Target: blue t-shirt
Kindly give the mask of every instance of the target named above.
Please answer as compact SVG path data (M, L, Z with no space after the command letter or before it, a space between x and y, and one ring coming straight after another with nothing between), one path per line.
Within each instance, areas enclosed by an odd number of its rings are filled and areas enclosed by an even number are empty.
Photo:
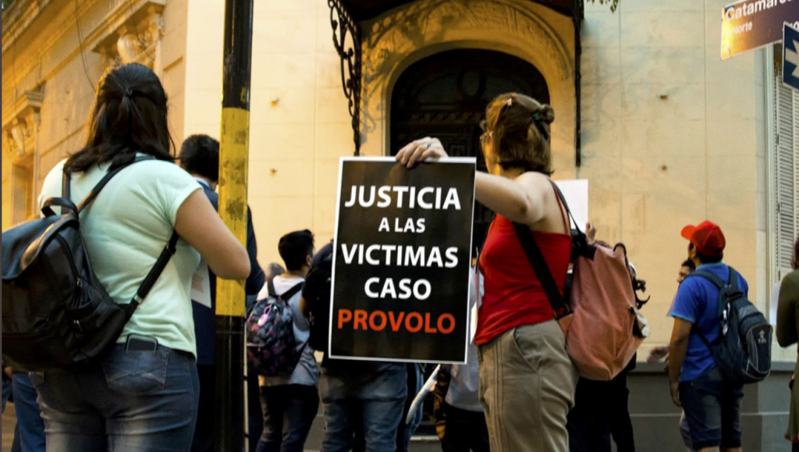
M701 332L709 343L715 343L719 338L721 327L718 315L719 290L713 283L702 277L697 276L686 278L679 287L670 316L690 322ZM681 381L686 382L695 380L708 371L715 367L713 356L696 331L692 330L689 337L688 347L681 373ZM700 265L697 269L708 271L716 275L726 283L729 278L729 267L722 263ZM739 273L739 287L748 297L748 285L745 279Z

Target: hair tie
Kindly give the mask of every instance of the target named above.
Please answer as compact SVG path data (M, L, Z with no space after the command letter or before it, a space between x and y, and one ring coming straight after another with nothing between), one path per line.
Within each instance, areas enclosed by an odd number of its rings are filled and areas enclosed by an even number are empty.
M125 98L126 97L132 98L133 94L133 90L129 88L129 90L128 88L124 94Z
M531 125L535 125L536 128L546 141L549 141L549 134L543 124L541 113L537 111L532 114L531 118L528 122L527 126L528 130Z

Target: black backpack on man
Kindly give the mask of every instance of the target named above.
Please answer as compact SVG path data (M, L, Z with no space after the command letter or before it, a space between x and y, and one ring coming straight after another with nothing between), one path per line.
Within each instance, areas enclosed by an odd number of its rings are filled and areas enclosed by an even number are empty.
M310 334L308 344L315 350L323 351L326 355L328 348L330 320L333 252L332 247L330 252L321 256L321 260L317 265L313 265L306 276L305 283L306 287L313 287L313 291L306 291L305 295L309 295L305 299L306 307L309 312ZM326 247L319 251L321 253L326 251Z
M121 305L114 302L95 275L88 257L80 228L80 215L113 177L129 165L153 157L140 157L107 173L77 207L70 199L70 174L64 172L62 197L46 199L42 207L43 218L32 220L10 229L2 233L2 337L4 365L23 371L69 370L99 358L115 344L127 322L148 293L174 253L179 236L174 234L129 304ZM61 206L61 215L54 214L53 206Z
M761 312L749 301L739 287L738 274L733 268L729 267L729 282L725 283L717 276L711 272L703 270L695 270L687 277L702 277L714 284L719 289L718 316L721 323L721 334L716 344L710 344L701 332L695 329L701 339L710 350L725 379L735 385L760 382L770 374L771 364L772 327Z

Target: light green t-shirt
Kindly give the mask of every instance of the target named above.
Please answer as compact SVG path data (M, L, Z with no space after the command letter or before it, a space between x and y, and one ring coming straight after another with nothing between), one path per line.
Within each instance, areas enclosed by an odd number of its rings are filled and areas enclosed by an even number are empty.
M81 213L81 230L94 272L114 301L121 304L129 303L172 235L178 208L191 193L201 188L197 181L177 165L165 161L151 160L134 164L118 173L105 187L89 207ZM190 292L191 279L199 264L200 254L182 239L178 241L177 250L147 296L137 309L125 327L118 342L124 342L131 333L154 337L163 346L197 355ZM105 174L109 165L105 164L82 173L72 174L71 199L77 205ZM62 176L64 160L51 170L44 182L39 205L47 198L62 196Z

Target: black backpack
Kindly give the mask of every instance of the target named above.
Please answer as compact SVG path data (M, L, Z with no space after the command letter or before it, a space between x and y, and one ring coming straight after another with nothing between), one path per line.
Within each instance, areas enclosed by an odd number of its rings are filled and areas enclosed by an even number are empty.
M43 218L29 221L2 233L2 348L4 364L20 371L70 370L100 357L113 346L138 305L143 301L175 251L178 235L174 234L129 304L119 305L112 300L93 272L80 230L80 213L87 208L107 183L129 164L153 158L139 157L131 162L108 172L77 207L70 199L70 174L64 173L62 198L47 198L42 207ZM61 206L61 216L54 213L52 206Z
M688 277L702 277L714 284L719 289L718 316L721 323L721 334L716 344L710 344L701 332L696 330L702 340L710 350L725 379L732 384L739 385L761 381L769 375L771 366L772 327L761 312L748 300L738 285L738 273L729 266L729 282L725 284L720 278L711 272L702 270L693 271Z
M328 350L330 311L331 303L332 267L333 253L331 249L331 252L323 256L320 262L312 267L306 277L305 286L313 289L304 291L306 307L309 312L310 334L308 344L315 350L323 351L326 355Z

